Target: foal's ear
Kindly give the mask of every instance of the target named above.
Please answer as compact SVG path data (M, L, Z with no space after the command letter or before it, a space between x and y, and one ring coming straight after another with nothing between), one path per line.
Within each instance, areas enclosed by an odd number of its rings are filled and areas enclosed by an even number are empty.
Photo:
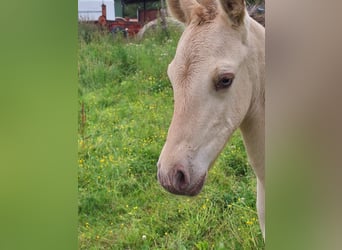
M220 0L221 5L223 8L223 9L233 23L233 26L237 27L241 25L243 22L245 15L245 7L246 9L245 1L243 0Z
M195 7L199 5L197 1L195 0L167 0L168 8L172 16L174 17L179 21L184 23L188 23L190 20L192 11Z

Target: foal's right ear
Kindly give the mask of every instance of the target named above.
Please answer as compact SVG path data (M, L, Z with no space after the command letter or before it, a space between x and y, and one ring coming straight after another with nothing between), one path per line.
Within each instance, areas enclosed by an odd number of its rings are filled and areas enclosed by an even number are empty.
M192 10L197 6L200 4L195 0L167 0L168 7L171 14L174 17L179 21L183 23L187 23L190 22Z
M246 9L245 1L243 0L220 0L221 5L223 9L230 19L235 27L236 27L240 26L243 22L245 15L245 7Z

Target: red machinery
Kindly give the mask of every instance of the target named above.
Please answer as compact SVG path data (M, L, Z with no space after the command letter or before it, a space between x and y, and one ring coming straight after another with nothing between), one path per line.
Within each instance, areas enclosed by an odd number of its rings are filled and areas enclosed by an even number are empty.
M114 20L115 21L109 20L107 20L106 15L106 5L102 3L102 14L95 23L96 23L102 26L106 26L110 32L115 33L122 32L125 36L130 35L128 36L133 36L139 32L139 31L146 22L156 19L158 15L159 11L157 10L140 10L139 13L139 17L143 17L138 19L124 18L119 17Z

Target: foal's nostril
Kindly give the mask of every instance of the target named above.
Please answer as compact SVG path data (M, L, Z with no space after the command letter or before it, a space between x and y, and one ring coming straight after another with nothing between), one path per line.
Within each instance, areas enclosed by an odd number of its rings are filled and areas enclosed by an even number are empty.
M188 186L190 182L189 178L189 174L186 171L183 166L177 166L174 177L173 184L174 188L175 188L180 191L185 190Z
M176 182L181 190L182 189L183 189L186 184L186 179L184 173L182 171L178 170L176 174L175 180L176 178Z

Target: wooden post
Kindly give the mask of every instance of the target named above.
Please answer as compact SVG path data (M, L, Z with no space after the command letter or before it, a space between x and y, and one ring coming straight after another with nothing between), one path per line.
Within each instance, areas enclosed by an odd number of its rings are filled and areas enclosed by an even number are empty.
M162 30L166 33L167 37L169 34L168 35L167 25L166 14L166 10L164 0L161 0L161 7L160 11L161 19Z
M143 11L144 15L144 19L143 24L147 23L146 22L146 0L144 0L143 3L144 13Z

